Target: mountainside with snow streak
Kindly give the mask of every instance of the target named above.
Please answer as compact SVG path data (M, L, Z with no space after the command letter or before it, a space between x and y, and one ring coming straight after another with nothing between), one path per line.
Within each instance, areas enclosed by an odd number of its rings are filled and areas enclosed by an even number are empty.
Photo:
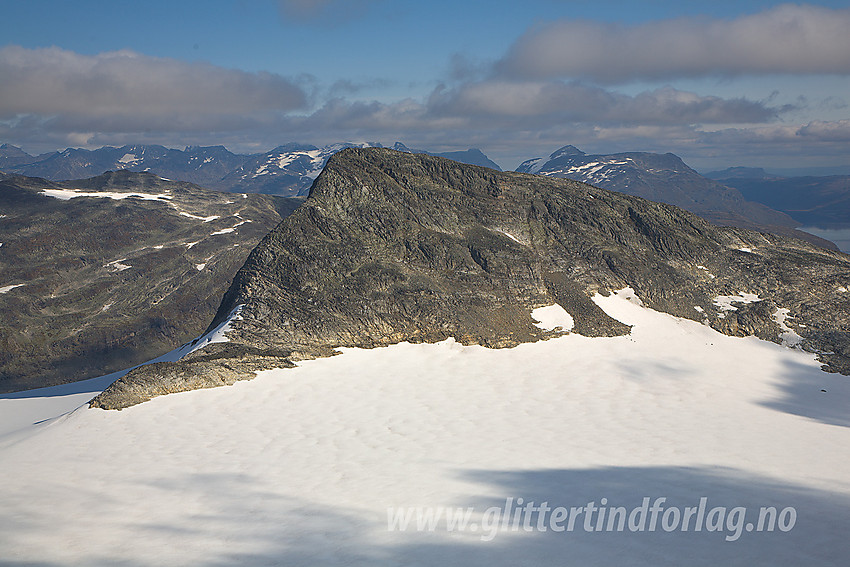
M34 388L99 376L149 360L198 335L208 323L233 276L257 242L302 201L262 195L232 194L206 190L191 184L169 181L150 174L121 171L83 180L59 183L19 176L0 176L0 391Z
M515 171L552 177L572 179L603 188L677 206L695 213L720 226L732 226L798 238L835 250L836 246L828 240L794 229L802 224L786 214L759 202L746 200L738 190L702 176L685 164L677 155L634 152L603 155L590 155L569 144L552 153L548 159L536 158L523 162Z

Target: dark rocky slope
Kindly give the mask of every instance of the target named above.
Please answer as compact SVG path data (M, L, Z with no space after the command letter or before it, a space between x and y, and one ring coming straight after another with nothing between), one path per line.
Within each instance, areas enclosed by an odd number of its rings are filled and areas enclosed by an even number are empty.
M59 183L19 176L0 176L0 392L41 387L103 375L157 357L201 333L218 307L220 298L254 245L301 202L262 195L238 195L209 191L187 183L176 183L149 174L121 171L85 180ZM47 195L46 190L65 197L87 193L65 200ZM125 197L134 192L141 197L109 198L104 196Z
M213 344L175 363L152 364L129 373L93 401L94 407L122 408L164 393L223 384L251 377L258 368L288 365L300 359L327 355L340 346L372 347L403 341L437 341L451 336L462 342L503 348L553 335L535 328L529 311L553 303L561 304L576 320L575 332L593 337L629 333L628 327L608 317L592 301L590 296L629 286L652 308L707 323L723 333L779 341L783 330L774 318L778 308L787 308L793 318L786 323L804 337L803 347L820 353L827 370L849 372L850 292L850 257L799 240L716 226L684 210L568 180L490 170L423 155L411 155L384 149L355 149L336 153L316 181L307 202L261 241L238 272L210 328L219 324L241 305L240 317L233 321L228 343ZM759 295L761 302L735 304L738 310L723 310L714 298L744 292Z

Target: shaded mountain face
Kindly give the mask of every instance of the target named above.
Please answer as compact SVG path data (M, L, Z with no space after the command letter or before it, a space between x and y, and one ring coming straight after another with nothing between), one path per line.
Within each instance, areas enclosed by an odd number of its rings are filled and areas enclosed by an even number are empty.
M54 183L42 179L8 175L0 177L0 391L4 392L52 385L106 374L152 359L200 333L218 307L220 298L253 246L301 202L262 195L241 195L209 191L190 184L167 181L153 175L123 171L74 182Z
M850 228L850 176L828 176L824 177L758 178L724 178L723 183L736 188L748 199L762 203L787 214L803 225L831 229L843 229Z
M182 151L155 145L128 145L120 148L106 147L95 150L70 149L40 156L31 156L18 148L5 144L0 147L0 170L57 181L95 176L110 170L124 170L153 173L171 179L190 182L219 191L261 193L288 197L305 195L331 155L347 147L380 147L380 144L370 143L357 144L341 143L321 147L293 143L280 146L263 154L243 155L233 154L222 146L205 147L191 146ZM465 151L437 154L454 160L498 169L498 165L488 159L480 150L470 149ZM400 142L395 146L409 152ZM430 153L416 149L415 153Z
M776 178L778 176L767 173L763 168L747 167L731 167L724 170L708 172L702 175L707 178L721 181L731 179L761 179Z
M658 154L638 152L604 155L588 155L573 146L565 146L550 155L548 159L538 158L525 161L517 168L517 172L532 173L546 176L572 179L615 191L677 206L695 213L719 226L733 226L801 238L828 248L837 249L833 243L794 229L801 224L781 211L772 209L760 202L747 201L738 190L701 176L673 154Z
M444 153L425 151L427 150L411 150L399 141L391 149L407 153L423 153L429 155L446 158L466 164L482 166L500 171L502 170L500 166L491 160L479 149L473 148L464 151L442 152Z
M8 144L2 144L0 147L0 171L7 170L13 167L24 164L28 164L47 157L47 155L42 156L39 158L30 155L23 151L19 148Z
M803 347L819 353L828 370L850 372L850 257L794 239L716 226L682 209L564 179L486 169L429 156L382 149L348 149L334 155L317 179L306 202L260 242L235 277L209 329L230 320L229 342L212 344L176 362L152 364L130 372L92 402L96 407L121 408L170 392L219 385L252 377L255 370L291 365L294 361L331 354L336 347L372 347L404 341L437 341L452 337L463 343L508 347L558 334L537 328L530 314L534 308L559 303L575 320L574 332L593 337L626 334L630 328L607 316L590 297L630 286L649 307L703 323L732 336L754 335L777 342L799 333Z

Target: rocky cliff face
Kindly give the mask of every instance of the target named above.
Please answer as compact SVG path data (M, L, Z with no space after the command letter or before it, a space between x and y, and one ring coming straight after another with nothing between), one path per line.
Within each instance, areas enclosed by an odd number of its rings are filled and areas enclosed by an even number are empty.
M828 371L850 371L850 257L794 239L716 226L684 210L568 180L491 170L424 155L411 155L384 149L349 149L335 155L317 179L307 202L261 241L236 275L210 328L217 326L239 308L239 316L231 322L230 342L211 345L175 363L154 364L134 370L93 401L95 407L122 408L168 392L227 383L246 378L263 365L284 366L301 359L327 355L340 346L372 347L403 341L438 341L452 336L461 342L507 347L553 335L534 326L530 310L557 302L575 317L574 331L591 337L629 333L628 327L608 317L590 299L592 295L630 286L652 308L702 322L730 335L754 335L778 342L800 335L803 347L819 353Z

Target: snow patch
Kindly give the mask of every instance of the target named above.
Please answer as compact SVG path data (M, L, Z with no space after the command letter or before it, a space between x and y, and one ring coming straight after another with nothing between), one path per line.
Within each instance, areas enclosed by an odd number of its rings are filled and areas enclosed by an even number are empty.
M210 344L217 343L230 342L226 335L232 328L233 321L241 320L241 312L244 305L239 305L234 309L224 321L211 331L180 348L182 349L189 348L188 352L181 352L180 358L190 353L201 349Z
M219 230L211 233L212 236L217 235L225 234L234 232L238 227L244 224L252 222L251 220L242 220L231 227Z
M613 293L617 298L623 299L639 306L643 306L643 302L641 300L636 294L634 290L630 287L625 287L624 289L618 290Z
M739 309L732 304L737 303L748 304L762 301L763 299L759 298L757 294L741 292L736 296L718 296L713 299L713 302L716 307L722 311L735 311Z
M524 243L520 241L517 237L510 233L504 230L500 229L495 229L495 231L506 236L515 242L519 244L524 245Z
M14 289L18 287L20 287L25 285L27 284L13 284L15 285L10 285L2 287L0 287L0 294L5 294Z
M775 312L772 315L773 320L778 324L783 333L780 335L783 345L791 348L798 347L802 341L804 339L791 328L787 326L786 321L793 318L790 314L789 316L790 310L786 308L777 308Z
M546 162L543 158L536 158L527 162L528 172L533 174L537 174L542 169Z
M64 189L43 189L40 194L56 198L62 200L68 200L80 197L105 198L110 198L116 200L120 200L133 197L145 200L169 200L173 198L171 195L143 193L138 192L128 193L123 193L103 191L101 192L88 192Z
M103 267L115 272L120 272L131 268L132 266L121 263L124 262L128 259L124 258L124 259L117 260L107 263Z
M194 219L203 221L205 223L210 222L219 218L220 218L220 215L215 215L207 217L200 216L191 214L186 212L180 212L179 215Z
M565 332L571 331L574 326L574 319L563 307L557 304L546 306L534 309L530 314L535 321L534 326L546 331L552 331L559 329Z
M201 264L196 264L195 267L198 271L202 271L205 268L206 264L207 263L199 263Z

